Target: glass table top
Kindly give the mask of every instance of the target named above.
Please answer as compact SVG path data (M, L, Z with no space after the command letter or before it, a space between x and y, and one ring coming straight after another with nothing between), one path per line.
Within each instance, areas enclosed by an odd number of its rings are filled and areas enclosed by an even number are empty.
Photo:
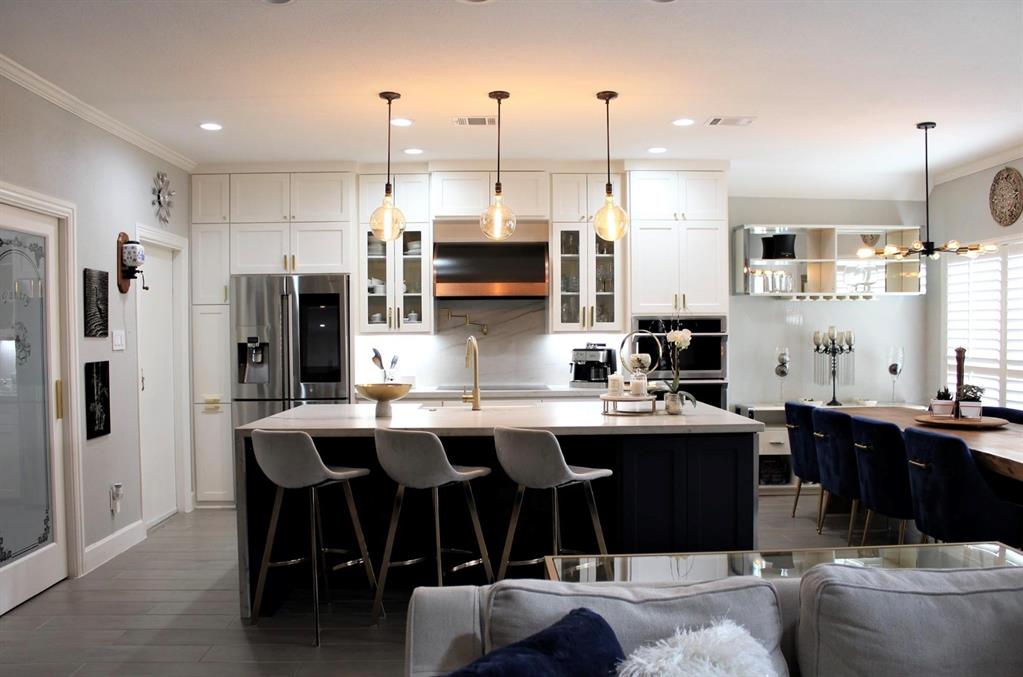
M904 569L942 569L1023 566L1023 553L998 542L985 543L934 544L789 550L771 550L716 553L681 553L593 556L589 555L545 557L548 579L570 582L595 582L602 581L668 583L691 583L714 580L731 576L755 576L763 578L798 578L816 564L835 563L871 568Z

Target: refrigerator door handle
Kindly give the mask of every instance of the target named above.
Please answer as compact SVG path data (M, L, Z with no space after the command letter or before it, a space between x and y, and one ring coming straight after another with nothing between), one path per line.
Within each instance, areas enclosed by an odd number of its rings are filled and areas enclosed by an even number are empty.
M293 388L294 382L294 368L293 357L294 353L293 304L293 296L285 292L281 297L282 321L282 375L284 400L291 400L294 396Z

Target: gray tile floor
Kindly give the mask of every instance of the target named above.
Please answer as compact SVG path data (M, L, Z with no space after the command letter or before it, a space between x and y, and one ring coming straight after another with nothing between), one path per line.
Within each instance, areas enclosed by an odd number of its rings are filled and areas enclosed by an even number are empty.
M333 613L325 610L322 646L316 649L309 644L311 629L307 601L299 599L253 628L238 619L235 520L233 511L198 511L174 517L152 532L144 542L85 577L61 583L0 618L0 677L88 677L111 676L152 677L314 676L325 675L370 676L401 675L403 660L405 600L398 596L388 602L388 616L378 628L368 628L369 598L334 603ZM830 516L822 536L815 533L817 494L809 493L802 498L795 519L790 517L792 497L765 497L760 500L759 533L761 548L831 547L845 544L847 515ZM895 535L880 518L869 536L871 544L891 541Z

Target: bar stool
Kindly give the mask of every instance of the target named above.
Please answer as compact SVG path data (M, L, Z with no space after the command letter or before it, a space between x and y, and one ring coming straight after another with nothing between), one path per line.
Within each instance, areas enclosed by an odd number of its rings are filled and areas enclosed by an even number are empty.
M904 431L916 524L922 534L947 542L998 541L1015 546L1023 542L1023 508L997 498L982 477L972 453L961 437L910 428Z
M855 416L852 419L853 438L858 470L861 505L867 509L861 546L865 545L872 516L875 512L890 518L900 520L897 543L904 544L907 520L914 518L913 502L909 482L905 445L902 432L898 426L888 422Z
M324 547L323 532L318 493L320 488L340 483L343 487L354 532L361 556L334 566L333 571L360 564L364 565L371 588L376 588L376 580L349 482L353 479L369 475L369 469L328 466L324 464L310 436L302 431L269 431L255 430L252 434L252 442L255 456L260 469L277 487L258 578L252 615L253 622L258 621L268 570L272 568L298 564L308 560L311 564L315 646L320 645L319 578L322 573L328 601L330 597L325 554L346 554L347 550ZM270 559L275 538L284 494L287 489L309 489L310 556L275 562Z
M385 473L398 484L387 537L372 614L372 623L377 624L381 612L386 579L390 568L415 564L424 561L425 556L392 563L391 556L406 488L432 490L436 577L438 586L443 586L442 553L472 554L467 551L442 548L440 530L439 488L455 484L462 485L479 550L480 558L461 563L451 568L448 573L483 564L488 584L494 582L493 572L483 536L470 481L490 474L490 467L451 466L440 440L434 433L422 431L404 431L376 429L375 436L377 457Z
M542 562L543 556L529 560L509 561L518 519L526 489L552 489L552 555L562 554L558 496L558 489L575 484L583 484L600 555L607 555L607 550L591 484L592 480L613 476L611 469L596 469L567 465L557 438L549 431L496 427L494 432L497 457L506 474L518 484L498 574L498 581L505 577L508 566L532 565Z
M813 432L813 424L812 413L816 406L794 402L785 402L786 425L790 447L793 472L797 479L796 492L791 515L794 519L803 482L820 483L820 474ZM822 519L824 490L819 492L817 523Z
M818 524L818 535L822 532L824 521L832 495L852 500L847 540L848 545L852 546L852 533L859 504L860 494L857 462L853 444L851 416L842 412L817 406L812 413L813 424L820 474L821 486L825 490L821 518Z

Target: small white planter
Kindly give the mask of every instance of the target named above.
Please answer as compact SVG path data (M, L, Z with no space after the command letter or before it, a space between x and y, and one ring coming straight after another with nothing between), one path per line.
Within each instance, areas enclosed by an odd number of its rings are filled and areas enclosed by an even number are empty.
M960 413L963 418L980 418L982 415L982 403L978 402L960 402Z
M931 410L932 414L940 416L950 416L953 414L954 402L950 400L943 400L931 399Z

